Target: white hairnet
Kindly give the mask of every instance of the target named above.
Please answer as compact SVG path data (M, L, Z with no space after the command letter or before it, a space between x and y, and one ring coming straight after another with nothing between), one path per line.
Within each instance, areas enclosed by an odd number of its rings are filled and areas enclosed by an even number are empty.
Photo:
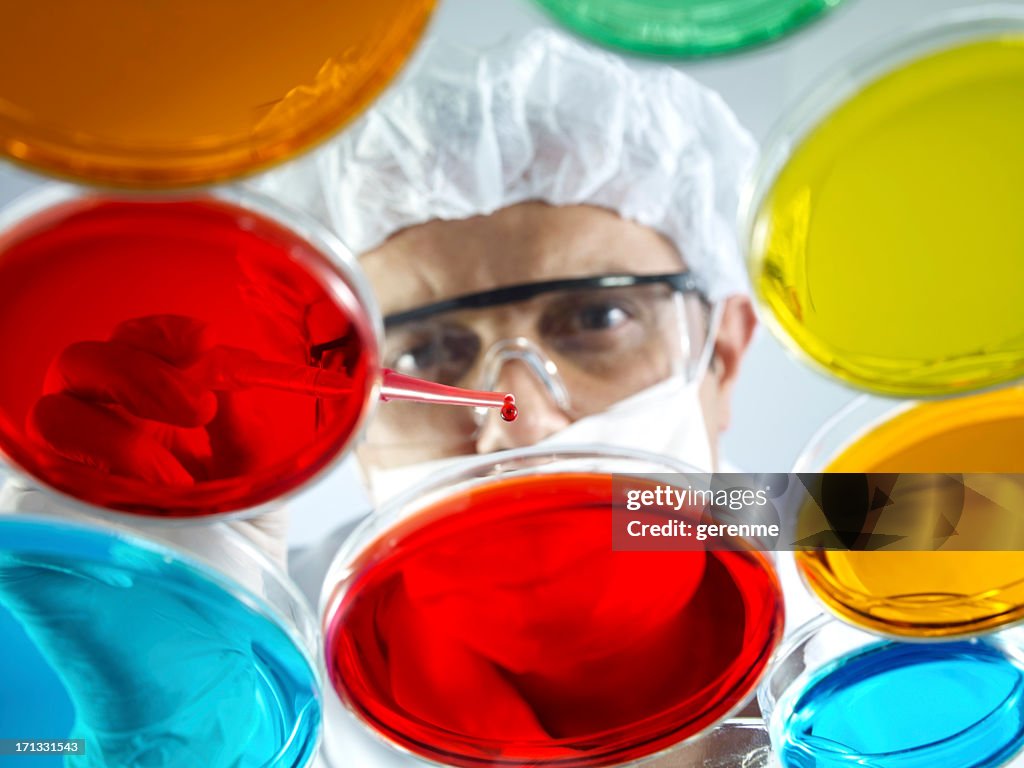
M436 44L424 53L417 68L316 159L324 187L324 214L353 252L366 253L403 228L436 219L464 219L535 199L555 205L586 204L601 206L662 233L676 245L707 295L714 300L746 291L747 282L735 235L739 190L757 155L755 143L720 97L671 67L633 64L613 55L582 45L554 31L536 30L515 42L480 53Z

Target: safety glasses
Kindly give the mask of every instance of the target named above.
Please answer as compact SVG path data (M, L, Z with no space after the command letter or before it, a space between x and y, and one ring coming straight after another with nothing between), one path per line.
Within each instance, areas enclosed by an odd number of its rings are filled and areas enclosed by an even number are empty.
M400 373L451 386L496 388L514 392L522 409L553 408L572 420L598 412L673 375L692 381L701 377L709 361L718 313L700 293L692 273L679 272L647 275L609 274L512 285L456 297L386 316L383 365ZM447 454L466 451L489 415L481 411L434 409L395 403L375 420L368 432L368 443L374 447L416 446L427 440Z

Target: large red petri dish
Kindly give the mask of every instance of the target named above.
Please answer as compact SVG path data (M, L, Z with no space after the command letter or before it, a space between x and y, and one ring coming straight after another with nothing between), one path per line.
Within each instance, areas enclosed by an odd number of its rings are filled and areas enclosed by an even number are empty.
M612 550L612 474L573 471L493 478L433 501L385 530L344 564L341 580L326 594L325 651L329 677L342 700L361 721L399 748L448 766L517 765L602 766L629 763L700 735L739 707L759 682L784 626L780 588L769 561L758 551L617 552Z
M343 453L360 426L377 381L376 332L354 269L337 246L302 220L292 220L303 233L281 223L289 215L248 193L237 202L207 196L188 200L122 200L50 190L45 199L9 212L0 234L0 353L5 373L0 379L0 455L35 481L92 507L157 516L185 517L251 511L302 486ZM275 386L224 384L224 374L236 370L306 371L313 366L344 374L351 391L328 399ZM344 344L315 360L310 345L341 338Z

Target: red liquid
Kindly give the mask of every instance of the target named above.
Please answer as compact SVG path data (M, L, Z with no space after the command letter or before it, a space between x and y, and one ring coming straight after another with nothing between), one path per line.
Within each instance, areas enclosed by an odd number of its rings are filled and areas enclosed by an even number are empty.
M325 650L334 687L366 721L402 747L444 764L457 766L547 764L586 766L617 764L649 755L700 732L732 711L754 689L782 632L783 614L779 584L762 555L755 552L613 552L611 548L611 476L567 474L511 479L491 483L436 504L399 525L361 555L328 622Z
M514 400L514 396L509 395L505 397L505 399L500 411L501 418L505 421L510 423L515 421L518 417L519 412Z
M60 205L22 222L0 239L0 352L5 374L0 380L0 451L40 481L91 504L138 513L187 516L240 510L272 499L304 483L347 445L369 397L376 360L367 350L368 324L353 293L320 252L286 229L258 215L221 202L121 202L86 200ZM352 395L326 399L261 386L217 387L198 372L204 359L241 359L310 366L310 345L346 336L347 342L314 362L352 377Z

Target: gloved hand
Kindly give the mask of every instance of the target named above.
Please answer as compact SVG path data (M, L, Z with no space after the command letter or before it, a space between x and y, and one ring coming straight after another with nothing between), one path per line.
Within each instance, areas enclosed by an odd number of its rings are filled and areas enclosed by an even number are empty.
M259 433L260 422L249 413L240 419L235 393L215 392L205 388L189 371L211 347L204 324L194 319L171 314L131 319L116 326L108 341L85 341L71 345L54 360L46 377L43 394L31 411L28 428L32 438L50 447L58 465L50 469L67 480L63 485L74 489L84 481L80 467L99 469L104 474L141 480L150 485L155 505L169 489L191 486L198 482L239 476L255 462L268 436ZM287 514L283 508L232 526L283 566L286 549Z
M242 461L234 445L223 446L231 452L213 461L212 443L225 441L224 410L216 395L187 375L188 367L196 363L204 347L204 325L196 319L174 315L164 315L131 319L116 326L108 341L81 341L68 347L52 362L44 384L44 395L35 403L29 419L30 434L47 444L68 461L84 463L117 476L136 478L159 485L191 485L198 481L226 475Z

